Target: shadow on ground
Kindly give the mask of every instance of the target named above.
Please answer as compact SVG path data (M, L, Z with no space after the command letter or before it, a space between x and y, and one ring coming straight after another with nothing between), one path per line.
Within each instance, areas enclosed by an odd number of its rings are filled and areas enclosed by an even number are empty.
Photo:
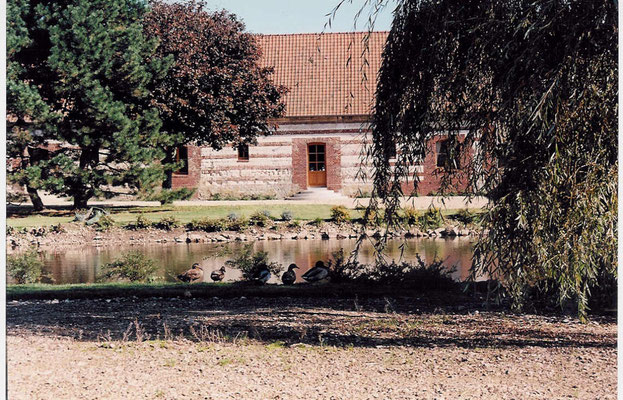
M500 312L477 311L472 307L434 307L423 299L355 299L243 298L230 299L202 298L185 299L135 298L53 301L15 301L7 304L7 334L34 334L69 337L86 341L173 339L182 338L197 341L233 341L247 338L266 343L282 341L286 344L302 343L368 347L381 346L453 346L469 348L529 346L550 347L585 347L614 348L616 344L616 321L612 318L599 318L599 323L583 324L558 316L513 315Z

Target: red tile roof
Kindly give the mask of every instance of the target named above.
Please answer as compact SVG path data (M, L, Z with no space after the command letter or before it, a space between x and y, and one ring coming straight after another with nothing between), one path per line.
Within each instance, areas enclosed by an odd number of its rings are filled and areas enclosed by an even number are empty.
M261 61L262 65L273 67L275 71L273 77L275 83L286 86L290 91L285 95L286 117L367 115L373 103L377 75L381 62L381 56L388 32L375 32L371 34L368 41L369 51L366 55L367 63L361 57L364 47L365 32L350 33L300 34L257 35L258 43L263 53ZM364 73L367 80L364 83Z

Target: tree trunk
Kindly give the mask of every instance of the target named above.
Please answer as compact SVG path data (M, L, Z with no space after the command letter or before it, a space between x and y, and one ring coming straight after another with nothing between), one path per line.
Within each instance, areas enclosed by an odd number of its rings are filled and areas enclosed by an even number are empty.
M90 197L84 192L80 194L77 194L79 193L74 194L74 201L73 208L76 209L85 209L89 206L87 206L88 200Z
M31 165L33 165L39 161L35 158L36 153L33 147L25 146L22 150L22 158L21 165L23 169L27 168ZM45 208L43 203L36 189L31 186L27 180L25 183L27 191L35 211L41 211Z
M169 169L165 169L165 178L163 182L162 187L164 189L171 189L172 187L172 171ZM174 161L175 152L175 148L167 148L165 157L163 161L165 165L173 163L175 160Z
M38 194L37 190L27 185L26 188L27 188L27 192L29 196L33 206L34 211L41 211L45 208L43 203L42 200Z
M74 199L73 209L86 209L88 200L93 196L92 191L82 182L76 181L72 188L71 193ZM92 165L98 161L99 151L98 147L91 147L89 148L83 148L80 156L79 165L80 169L84 170L89 169Z

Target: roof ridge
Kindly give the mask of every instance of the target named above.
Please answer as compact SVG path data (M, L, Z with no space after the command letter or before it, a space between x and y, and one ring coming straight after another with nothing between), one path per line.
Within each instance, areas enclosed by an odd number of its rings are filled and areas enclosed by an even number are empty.
M272 34L256 33L252 33L253 36L297 36L312 35L316 36L327 35L345 35L350 34L373 33L388 33L390 32L385 30L383 31L371 31L373 32L365 31L341 32L322 32L312 33L314 32L306 33L280 33Z

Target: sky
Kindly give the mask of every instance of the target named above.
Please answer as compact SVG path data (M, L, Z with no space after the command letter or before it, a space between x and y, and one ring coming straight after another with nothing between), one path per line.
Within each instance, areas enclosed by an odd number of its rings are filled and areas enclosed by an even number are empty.
M252 33L274 34L279 33L313 33L322 32L328 20L327 16L339 2L338 0L205 0L206 6L210 11L225 9L235 14L245 22L247 30ZM367 30L366 24L368 16L363 14L357 24L357 29L353 29L354 17L364 0L352 0L351 4L347 1L340 7L330 30L328 27L325 32L334 32L363 31ZM380 13L375 24L375 30L389 30L391 26L392 12L395 5L394 0L389 0L389 6Z

